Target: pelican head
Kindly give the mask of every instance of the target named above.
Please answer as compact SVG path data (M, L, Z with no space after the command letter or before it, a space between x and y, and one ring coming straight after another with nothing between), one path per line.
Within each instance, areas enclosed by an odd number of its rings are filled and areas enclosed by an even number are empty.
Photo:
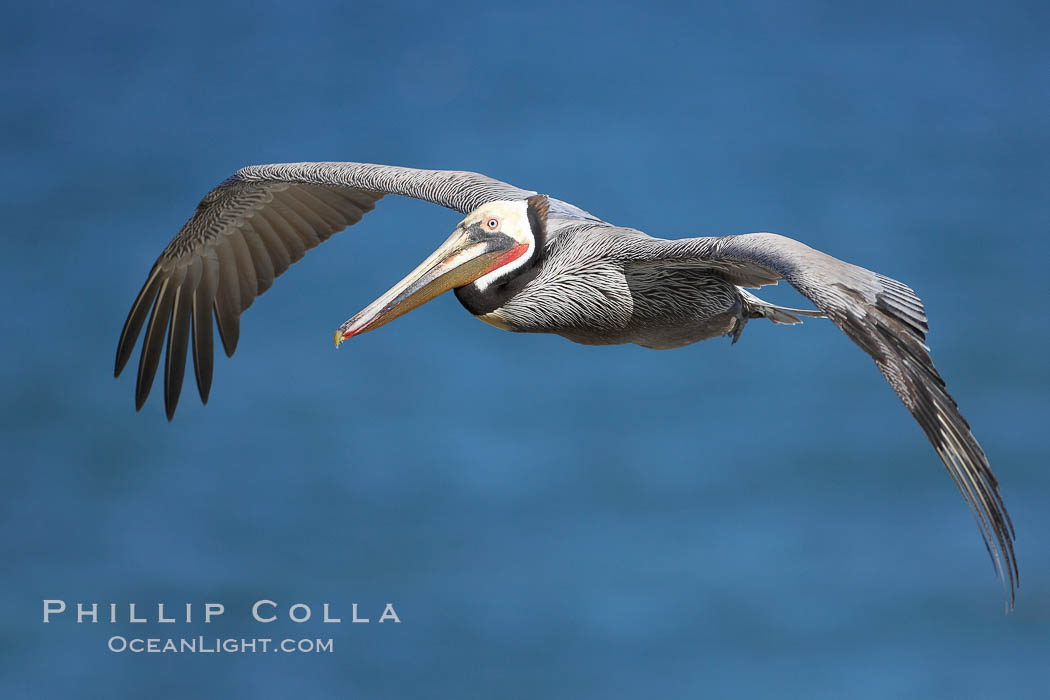
M548 201L546 195L534 195L526 200L489 202L469 213L457 226L450 237L413 271L388 291L339 327L334 338L336 347L349 338L377 328L418 307L446 291L471 286L478 294L504 283L537 259L545 238Z

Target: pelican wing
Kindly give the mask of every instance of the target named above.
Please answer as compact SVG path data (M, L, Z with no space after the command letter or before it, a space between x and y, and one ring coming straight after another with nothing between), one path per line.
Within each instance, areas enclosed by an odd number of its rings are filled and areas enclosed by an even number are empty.
M1000 579L1008 590L1009 604L1012 608L1019 574L1013 548L1014 530L998 489L997 481L982 450L935 367L924 339L928 329L923 303L908 285L837 259L784 236L767 233L664 241L659 258L691 262L721 270L731 282L746 287L755 287L785 279L814 304L872 358L890 385L923 429L971 509Z
M212 379L213 359L212 319L213 315L227 356L233 355L239 338L239 316L290 266L309 250L363 217L385 194L397 194L425 200L466 214L489 201L524 199L535 193L474 172L429 170L349 162L318 162L250 166L243 168L206 195L188 221L157 259L128 315L118 343L114 376L119 376L133 352L140 332L145 329L135 391L136 409L140 409L149 395L163 349L167 348L164 372L165 407L169 421L173 417L180 393L188 351L192 350L197 386L203 402L207 401ZM597 221L595 217L570 204L551 199L551 216Z

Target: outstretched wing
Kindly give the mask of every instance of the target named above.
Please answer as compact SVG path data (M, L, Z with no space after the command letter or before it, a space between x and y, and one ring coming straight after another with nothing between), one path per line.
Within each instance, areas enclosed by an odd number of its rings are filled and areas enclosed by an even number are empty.
M136 410L141 408L149 394L165 344L167 348L164 373L165 406L168 419L172 420L184 377L188 346L192 347L196 381L203 402L207 401L212 378L213 360L212 314L227 356L233 355L239 336L239 317L290 265L303 257L304 253L360 219L387 193L419 198L466 214L489 201L525 199L533 193L480 174L460 171L427 170L359 163L322 162L249 166L242 169L206 195L195 212L156 261L128 315L118 343L114 374L118 377L132 354L141 329L146 326L135 390ZM572 205L551 198L551 216L598 221L595 217Z
M755 287L785 279L811 301L872 358L893 389L923 429L979 523L984 541L1000 579L1008 590L1011 609L1018 580L1018 571L1013 548L1014 530L998 489L998 484L985 455L932 362L926 342L927 320L922 302L910 288L900 282L844 262L787 237L768 233L665 241L657 256L671 260L688 260L721 270L730 281L743 287Z

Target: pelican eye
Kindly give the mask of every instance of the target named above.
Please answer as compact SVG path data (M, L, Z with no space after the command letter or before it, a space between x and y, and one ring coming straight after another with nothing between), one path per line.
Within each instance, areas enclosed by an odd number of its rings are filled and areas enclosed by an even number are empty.
M497 231L500 225L500 220L496 217L492 217L485 221L485 226L488 230L493 231Z

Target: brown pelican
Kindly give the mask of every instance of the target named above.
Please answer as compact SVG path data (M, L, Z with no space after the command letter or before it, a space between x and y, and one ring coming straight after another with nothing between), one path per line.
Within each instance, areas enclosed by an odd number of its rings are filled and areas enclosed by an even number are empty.
M335 345L386 323L450 289L471 313L493 326L510 331L554 333L585 345L633 343L655 349L674 348L728 333L735 343L749 319L765 318L775 323L798 324L800 316L827 317L868 353L928 437L972 511L1012 608L1018 573L1013 547L1014 531L988 461L933 364L924 340L928 328L923 303L908 286L776 234L765 233L667 240L612 225L571 204L472 172L425 170L371 164L330 162L265 165L244 167L205 196L190 219L157 259L128 315L117 347L115 375L119 375L132 353L142 326L146 325L135 389L136 410L148 396L165 344L164 394L168 419L172 419L181 388L189 345L201 400L207 402L213 371L212 315L227 356L232 356L239 338L239 315L305 252L363 217L387 193L420 198L466 214L449 239L403 280L337 329ZM817 311L791 309L767 303L745 290L786 280L817 307Z

